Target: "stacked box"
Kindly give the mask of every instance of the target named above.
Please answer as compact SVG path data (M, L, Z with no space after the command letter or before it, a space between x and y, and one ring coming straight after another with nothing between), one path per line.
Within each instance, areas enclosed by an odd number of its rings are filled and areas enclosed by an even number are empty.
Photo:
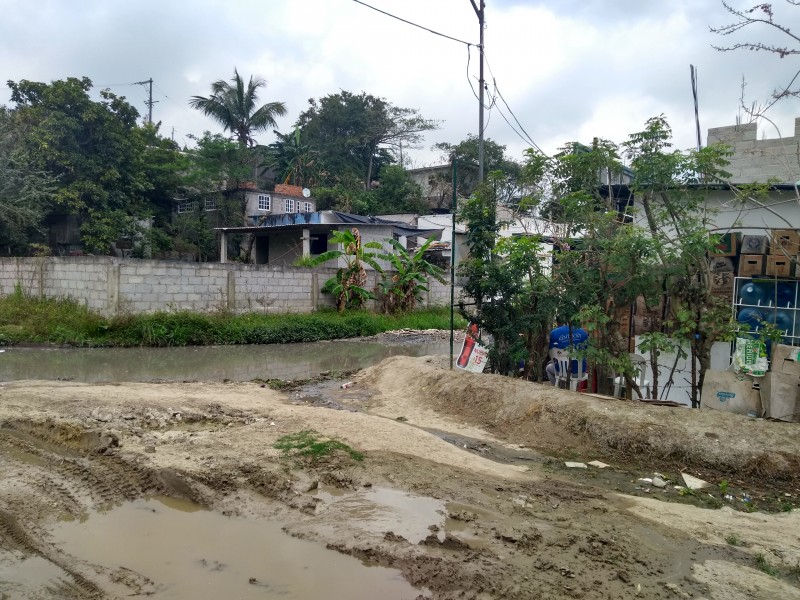
M767 256L766 275L771 276L785 278L791 277L792 273L792 259L783 255L776 255L775 254Z
M794 256L800 253L800 234L794 230L782 229L772 230L771 241L771 254L775 255Z
M719 256L713 256L709 261L709 269L712 273L725 272L733 273L735 270L732 258Z
M732 232L724 235L718 245L709 253L713 256L732 257L737 256L738 244L738 237L736 233Z
M769 245L769 240L767 236L757 235L745 235L742 237L741 250L741 255L763 255L768 253Z
M734 285L734 273L725 271L721 272L713 272L710 276L710 291L714 296L730 298L732 297Z
M738 275L741 277L748 277L759 276L764 274L765 256L761 254L747 255L742 254L739 258L739 266Z

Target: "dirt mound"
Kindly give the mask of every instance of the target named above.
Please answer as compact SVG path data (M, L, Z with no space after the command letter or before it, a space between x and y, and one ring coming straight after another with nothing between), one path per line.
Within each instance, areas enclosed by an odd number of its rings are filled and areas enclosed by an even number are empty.
M359 381L378 390L385 409L396 406L399 411L412 397L451 419L485 429L501 439L559 455L613 457L633 463L647 462L650 467L712 471L735 476L756 485L796 482L800 475L800 425L757 419L717 411L656 406L610 398L604 399L492 374L474 374L458 370L449 371L447 357L410 358L398 356L387 359L380 364L364 371Z

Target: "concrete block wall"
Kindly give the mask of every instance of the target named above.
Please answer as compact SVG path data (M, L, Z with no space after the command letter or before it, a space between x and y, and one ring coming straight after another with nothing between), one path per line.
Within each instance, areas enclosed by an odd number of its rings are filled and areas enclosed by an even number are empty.
M770 179L777 179L778 183L793 183L800 180L800 118L796 118L794 133L780 138L758 140L757 123L732 126L709 128L707 141L709 145L721 142L730 146L734 154L727 159L731 162L726 170L731 172L731 183L742 183L765 182Z
M19 284L26 293L36 297L69 297L104 315L153 313L157 311L186 310L201 312L228 310L235 312L292 313L305 313L327 306L336 306L333 297L320 291L324 283L337 272L332 268L302 268L262 265L175 262L104 257L48 257L44 258L0 258L0 296L10 295ZM432 280L429 293L420 306L449 305L450 287ZM367 289L373 289L379 279L377 273L369 271Z

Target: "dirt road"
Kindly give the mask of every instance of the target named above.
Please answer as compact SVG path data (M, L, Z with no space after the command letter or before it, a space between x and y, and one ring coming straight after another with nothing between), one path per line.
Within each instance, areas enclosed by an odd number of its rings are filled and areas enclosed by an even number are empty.
M156 496L187 500L232 518L279 521L288 535L373 564L398 570L420 598L466 598L640 598L773 599L800 598L800 425L769 422L709 411L657 407L580 395L502 377L448 371L445 357L394 357L347 380L324 381L279 391L257 384L137 384L91 385L62 382L16 382L0 385L0 598L122 598L132 596L173 597L157 576L120 564L110 565L69 552L58 540L59 523L73 519L90 528L96 511ZM326 455L323 445L316 458L286 454L273 445L310 429L307 439L336 439L347 445ZM681 470L710 482L705 490L678 489ZM361 509L367 503L384 504L390 517L378 524ZM411 502L429 502L430 514L403 513ZM587 462L599 460L609 467L566 468L565 461ZM377 589L372 597L392 598Z

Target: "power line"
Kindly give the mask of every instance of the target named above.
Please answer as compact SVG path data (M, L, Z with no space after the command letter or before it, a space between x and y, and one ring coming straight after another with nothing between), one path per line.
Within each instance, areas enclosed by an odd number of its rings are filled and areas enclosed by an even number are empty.
M402 22L421 29L433 34L470 46L476 45L428 28L418 24L389 13L368 4L360 0L352 0L359 4Z
M499 96L506 108L522 132L521 134L509 121L503 113L499 105L497 107L500 114L509 126L525 143L529 143L540 152L543 156L547 156L527 132L521 124L502 95L497 85L496 78L489 62L484 53L486 64L492 77L493 85L496 93L493 104L496 102L496 97Z

